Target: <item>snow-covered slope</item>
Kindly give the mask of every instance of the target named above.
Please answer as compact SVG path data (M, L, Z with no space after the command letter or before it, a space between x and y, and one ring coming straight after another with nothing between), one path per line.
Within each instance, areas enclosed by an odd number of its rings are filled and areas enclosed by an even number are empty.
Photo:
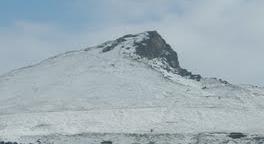
M0 137L15 137L29 135L74 134L94 132L125 133L147 133L151 131L155 133L189 133L212 132L229 132L264 133L264 89L259 87L233 85L225 81L211 78L203 78L199 75L192 74L180 66L176 52L154 31L131 35L127 35L113 41L109 41L97 46L78 51L69 52L50 58L35 65L15 70L0 77Z

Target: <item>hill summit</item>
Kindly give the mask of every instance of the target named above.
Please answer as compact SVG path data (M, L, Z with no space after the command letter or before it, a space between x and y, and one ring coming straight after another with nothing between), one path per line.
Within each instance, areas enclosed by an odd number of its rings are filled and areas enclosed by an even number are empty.
M165 40L159 35L157 31L148 31L143 33L137 34L132 34L126 35L117 39L113 41L107 42L98 47L102 48L102 52L107 52L112 50L115 48L119 48L122 54L126 55L135 60L142 61L149 64L154 68L157 70L162 71L166 76L165 72L168 73L173 74L177 74L181 76L199 81L200 81L201 77L200 75L194 74L193 74L180 66L177 53L173 50L169 44L167 44Z

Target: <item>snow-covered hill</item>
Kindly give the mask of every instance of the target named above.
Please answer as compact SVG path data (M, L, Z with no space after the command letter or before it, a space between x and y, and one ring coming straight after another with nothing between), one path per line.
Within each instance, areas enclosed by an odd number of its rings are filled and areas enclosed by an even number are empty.
M205 78L187 71L180 66L176 52L166 43L156 31L149 31L143 33L124 36L115 40L106 42L100 45L77 51L68 52L45 60L38 64L15 70L0 77L0 139L17 138L21 136L48 135L54 134L71 135L85 133L150 133L181 133L224 132L264 133L264 89L259 87L247 85L240 86L231 84L225 81L212 78Z

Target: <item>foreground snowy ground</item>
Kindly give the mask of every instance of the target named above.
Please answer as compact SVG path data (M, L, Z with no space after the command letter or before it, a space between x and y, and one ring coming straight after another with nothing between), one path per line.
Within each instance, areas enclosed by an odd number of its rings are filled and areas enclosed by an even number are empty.
M168 110L167 108L140 108L136 109L115 109L83 111L50 112L3 115L1 117L1 136L10 137L24 135L38 135L61 134L69 135L90 132L124 133L148 133L152 130L158 133L189 133L212 132L241 132L254 134L263 133L262 126L264 125L263 120L264 111L255 111L251 110L243 111L242 110L214 109L206 108L197 110L190 108L172 109Z
M212 140L224 137L221 141L229 140L228 133L235 132L245 133L250 136L256 134L261 136L264 132L264 89L259 87L247 85L234 85L214 78L202 78L198 81L174 73L179 69L174 69L161 57L151 59L140 57L134 53L135 49L135 44L140 43L145 39L149 39L149 33L137 34L139 35L127 36L120 41L110 41L96 47L92 47L84 50L69 52L46 60L36 65L16 70L0 77L0 138L4 140L19 140L31 142L39 138L47 138L56 143L84 143L88 140L95 144L104 139L113 139L118 143L125 141L130 143L135 142L146 143L150 140L144 137L153 137L156 143L196 143L197 137L206 139L211 137L209 133L213 133ZM214 134L222 131L225 134ZM141 138L140 134L147 133ZM170 55L166 51L164 55ZM246 143L246 137L242 141ZM256 139L251 138L252 142Z
M245 135L225 133L210 133L188 134L170 134L166 133L160 134L155 134L151 133L145 134L136 134L114 133L81 133L83 134L71 135L64 135L56 134L58 135L24 136L19 138L13 139L12 143L17 142L17 143L30 144L103 144L101 143L108 144L164 144L264 144L264 137L259 135ZM11 144L8 143L6 139L6 143Z

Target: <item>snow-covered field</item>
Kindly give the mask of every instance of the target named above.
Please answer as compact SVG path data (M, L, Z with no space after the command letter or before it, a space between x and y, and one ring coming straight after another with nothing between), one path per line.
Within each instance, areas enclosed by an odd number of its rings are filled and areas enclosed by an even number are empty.
M264 137L260 135L241 135L238 137L234 137L234 132L233 134L225 133L209 133L187 134L171 134L167 133L157 134L149 134L127 133L81 133L83 134L71 135L63 135L59 134L53 135L49 135L27 136L23 136L19 138L14 139L10 142L14 142L26 144L103 144L101 143L108 144L154 144L203 144L262 144L264 141ZM8 144L12 144L7 142L9 141L4 141Z
M254 134L264 134L264 89L256 86L244 85L240 86L222 82L216 79L210 78L203 78L199 81L185 78L167 71L162 68L160 59L156 59L150 60L138 57L133 52L134 43L147 38L148 33L142 33L135 37L128 37L125 41L118 43L112 50L102 53L102 49L107 46L113 44L113 40L101 45L78 51L68 52L46 60L36 65L15 70L0 77L0 138L7 139L17 139L21 137L26 137L44 135L74 135L86 133L135 133L139 134L148 133L162 133L195 134L207 132L240 132Z

